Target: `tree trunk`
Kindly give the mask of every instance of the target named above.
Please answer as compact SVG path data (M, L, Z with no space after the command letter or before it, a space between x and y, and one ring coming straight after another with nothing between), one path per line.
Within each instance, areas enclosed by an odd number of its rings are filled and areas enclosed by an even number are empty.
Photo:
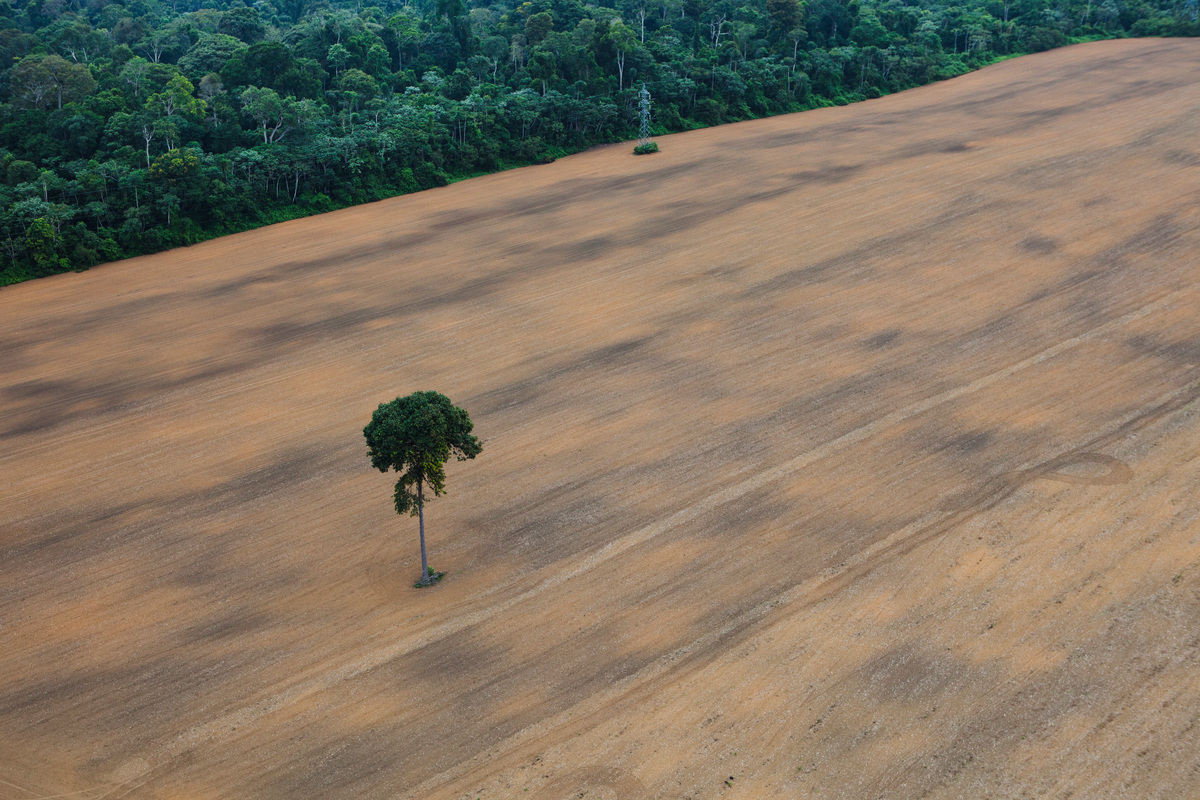
M418 484L418 506L421 559L421 577L419 583L423 585L429 583L429 570L427 560L423 515L423 482Z

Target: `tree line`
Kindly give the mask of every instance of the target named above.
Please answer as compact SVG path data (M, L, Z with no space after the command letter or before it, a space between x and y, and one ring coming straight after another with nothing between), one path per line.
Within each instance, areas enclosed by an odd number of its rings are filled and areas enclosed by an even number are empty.
M469 175L548 160L592 145L632 138L637 132L637 92L644 83L653 95L656 134L864 99L951 77L1005 57L1103 37L1200 34L1196 0L601 0L260 0L249 7L238 0L32 0L22 7L8 0L0 5L0 192L0 285L160 250L274 222L436 186Z

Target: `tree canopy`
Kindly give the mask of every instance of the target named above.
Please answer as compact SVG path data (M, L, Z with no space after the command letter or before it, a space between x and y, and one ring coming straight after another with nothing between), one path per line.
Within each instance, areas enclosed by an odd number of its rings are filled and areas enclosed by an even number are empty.
M480 441L471 434L474 425L466 411L453 405L447 397L435 391L422 391L379 405L363 432L372 466L384 473L393 470L400 474L393 491L394 505L398 515L407 513L420 517L421 576L418 585L426 585L434 574L429 569L426 554L423 511L426 500L424 490L427 485L435 497L445 494L445 463L454 455L460 461L474 458L483 450Z
M483 450L480 441L471 434L474 425L466 411L453 405L447 397L435 391L422 391L379 405L364 431L371 465L382 472L393 470L400 474L394 493L396 513L417 515L423 503L423 487L428 486L436 497L445 494L445 478L444 465L453 455L460 461L474 458Z
M633 139L638 129L637 94L643 82L655 99L655 134L875 97L963 73L1003 57L1103 37L1200 34L1195 2L1175 0L594 0L262 0L251 7L237 0L96 0L86 3L35 0L0 7L0 285L201 240L251 227L436 186L460 176L549 159L602 142ZM163 158L195 166L183 172L154 167Z

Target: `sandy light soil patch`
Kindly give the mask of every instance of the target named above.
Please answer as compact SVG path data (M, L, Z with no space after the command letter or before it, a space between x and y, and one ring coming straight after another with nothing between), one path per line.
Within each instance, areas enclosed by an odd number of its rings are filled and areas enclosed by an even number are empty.
M461 798L972 797L1179 798L1200 796L1200 286L1200 40L1100 42L1013 60L952 81L867 103L661 138L661 154L635 159L624 146L0 291L0 798ZM415 524L390 510L390 479L370 470L360 432L378 402L433 387L469 410L486 447L478 461L450 465L450 495L429 505L430 560L448 579L426 592L410 588L418 569Z

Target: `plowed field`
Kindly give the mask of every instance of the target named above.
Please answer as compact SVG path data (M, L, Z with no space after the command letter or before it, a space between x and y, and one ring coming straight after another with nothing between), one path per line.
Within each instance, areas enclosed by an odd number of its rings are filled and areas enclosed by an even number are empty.
M1200 797L1200 40L1130 40L1085 45L1009 61L958 79L866 103L660 138L661 155L634 158L626 145L0 291L0 796L7 798L641 798ZM437 588L417 591L416 522L391 510L391 478L370 469L361 432L376 404L419 389L439 389L473 416L484 454L449 467L449 494L428 506L431 564L449 575Z

